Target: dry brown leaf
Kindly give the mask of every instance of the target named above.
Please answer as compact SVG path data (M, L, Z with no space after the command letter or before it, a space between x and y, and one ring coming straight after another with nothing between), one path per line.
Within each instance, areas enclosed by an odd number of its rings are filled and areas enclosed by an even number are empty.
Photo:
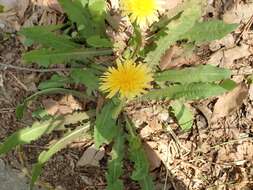
M25 15L26 10L27 10L30 5L30 0L18 0L17 3L17 9L16 9L18 16L22 21Z
M251 84L249 90L249 97L252 102L253 100L253 84Z
M53 115L58 114L63 115L67 114L72 113L77 110L81 110L82 108L79 102L71 95L65 95L60 101L56 101L52 99L46 99L42 101L42 103L44 107L49 115Z
M161 161L156 151L154 149L153 151L154 142L150 141L152 142L147 142L149 141L143 143L144 152L145 151L150 164L150 170L152 171L157 168L160 167L161 163Z
M175 50L175 46L172 47L166 51L164 55L161 59L161 62L159 66L161 70L164 70L169 68L171 66L169 66L171 63L172 58Z
M179 5L183 3L183 0L164 0L164 4L163 8L167 10L170 10L175 8Z
M247 98L248 94L248 90L247 86L243 83L242 83L230 92L220 97L216 103L214 107L214 111L213 112L211 121L214 122L218 120L220 118L227 116L242 105L243 101Z
M185 51L188 51L179 46L175 46L177 45L174 46L166 51L165 55L162 57L160 65L159 65L162 71L163 70L180 67L184 65L192 65L198 62L200 58L194 53L189 53Z
M64 12L62 8L58 2L58 0L46 0L47 2L48 7L51 9L61 13L65 13Z
M77 166L94 166L99 167L99 161L104 157L105 153L105 151L103 147L98 150L96 149L94 145L93 145L86 149L86 150L83 154L82 156L77 163Z
M227 68L231 68L235 60L237 60L246 57L250 56L251 54L250 50L248 45L244 44L243 45L234 47L234 48L226 50L222 50L218 51L211 56L207 64L215 65L215 66L219 65L222 67Z
M243 22L245 23L249 20L252 15L253 5L253 3L242 4L242 3L236 6L231 10L226 12L223 17L223 20L228 23L239 23Z

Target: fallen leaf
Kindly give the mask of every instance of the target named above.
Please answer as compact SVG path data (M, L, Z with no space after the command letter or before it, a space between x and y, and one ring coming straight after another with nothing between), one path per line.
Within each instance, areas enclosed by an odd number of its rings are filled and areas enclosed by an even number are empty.
M165 0L164 3L163 9L170 10L175 8L179 5L183 3L183 0Z
M152 142L146 141L148 142L144 142L143 145L144 151L145 151L150 164L150 171L152 171L157 168L160 167L161 163L161 158L160 160L159 156L155 150L154 151L152 146L154 146L153 144L155 143L151 141Z
M154 131L155 130L148 125L146 126L140 130L140 134L141 138L145 138L150 136Z
M105 151L103 147L102 147L98 150L96 149L94 145L93 145L89 147L85 150L85 151L82 156L77 163L77 165L78 167L83 166L94 166L99 167L100 165L99 166L99 161L104 157L105 153Z
M169 69L176 68L180 67L184 65L192 65L196 64L200 60L199 56L198 56L194 53L190 47L186 47L174 46L172 48L168 49L163 57L162 56L161 62L159 67L163 70Z
M164 55L161 59L161 62L159 66L161 70L164 70L170 67L169 64L170 66L171 62L175 49L175 46L172 47L166 51Z
M65 13L64 12L62 8L58 2L58 0L46 0L47 2L48 7L51 9L61 13Z
M240 3L232 9L226 12L223 17L224 22L229 23L241 23L241 22L245 23L249 20L252 15L253 5L253 3L249 3L245 4Z
M214 109L211 120L212 123L216 121L220 118L227 116L230 114L242 105L243 101L247 98L248 94L248 90L247 86L243 83L242 83L230 92L220 97L216 103L214 107Z
M56 114L63 115L67 114L72 113L77 110L81 110L82 108L79 102L71 95L65 95L60 101L56 101L52 99L46 99L42 101L42 103L44 107L49 115L54 115Z
M58 111L58 102L50 98L51 99L48 99L42 100L42 103L44 107L45 108L47 113L50 115L55 115Z
M253 84L251 84L249 90L249 97L252 102L253 100Z
M229 49L225 50L222 50L218 51L211 56L207 63L208 64L214 65L216 66L220 65L222 67L227 68L231 68L235 60L237 60L246 57L250 56L251 54L250 50L248 45L244 44L243 45L234 47L234 48Z

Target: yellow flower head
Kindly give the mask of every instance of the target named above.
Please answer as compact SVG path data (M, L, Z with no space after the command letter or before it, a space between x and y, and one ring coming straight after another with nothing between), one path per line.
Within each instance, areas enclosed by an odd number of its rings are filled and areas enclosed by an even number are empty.
M160 5L159 0L121 0L121 6L123 13L123 14L131 16L130 17L131 22L136 22L141 28L145 28L145 27L150 25L154 22L158 20L158 14L157 12L160 7Z
M121 98L131 99L142 94L143 93L145 93L147 88L151 88L151 84L150 83L153 79L152 75L151 70L146 64L141 63L137 65L136 63L131 60L127 60L126 62L120 63L117 64L117 68L111 67L109 68L107 72L105 72L101 79L102 80L100 88L100 90L110 94L107 95L108 98L112 98L115 94L119 93Z

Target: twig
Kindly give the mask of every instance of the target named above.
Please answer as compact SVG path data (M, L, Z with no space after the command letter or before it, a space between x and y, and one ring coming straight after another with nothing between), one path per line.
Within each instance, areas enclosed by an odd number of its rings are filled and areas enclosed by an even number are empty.
M26 91L28 91L28 90L27 86L18 79L13 73L9 72L9 73L18 84Z
M216 148L222 146L222 145L233 144L239 141L242 141L253 140L253 138L251 137L243 137L241 138L232 140L218 144L215 145L210 147L213 148L211 149Z
M44 69L36 69L24 67L17 66L1 63L0 62L0 66L4 67L8 69L13 69L21 71L37 72L41 73L52 72L65 71L69 71L73 68L60 68ZM0 70L5 70L1 68L0 68Z
M15 108L1 108L0 111L0 113L5 113L14 112L15 110Z

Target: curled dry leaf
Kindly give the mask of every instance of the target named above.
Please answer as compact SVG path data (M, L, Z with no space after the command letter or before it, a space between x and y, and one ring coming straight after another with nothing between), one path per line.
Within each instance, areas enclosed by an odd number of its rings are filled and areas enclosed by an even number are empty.
M230 92L220 97L216 103L214 107L214 111L213 112L211 121L214 122L218 120L218 119L229 115L230 114L242 105L243 101L247 98L248 94L248 89L246 85L247 84L242 83Z
M77 163L77 166L94 166L99 167L99 161L104 157L105 153L105 151L103 147L98 150L96 149L94 145L91 146L84 152L82 156Z

